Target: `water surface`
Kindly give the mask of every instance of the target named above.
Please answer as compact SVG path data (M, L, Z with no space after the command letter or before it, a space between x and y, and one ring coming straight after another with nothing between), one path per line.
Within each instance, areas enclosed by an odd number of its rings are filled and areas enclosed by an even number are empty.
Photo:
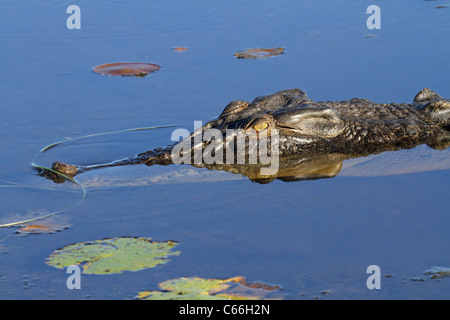
M419 90L428 87L449 98L450 8L436 9L446 1L376 1L382 12L382 29L368 30L366 9L373 1L264 1L253 2L231 1L76 1L82 12L82 30L67 30L66 25L68 1L20 1L4 0L0 5L1 110L0 179L9 182L9 188L1 188L2 219L65 209L80 200L79 188L70 184L55 184L36 175L30 163L40 149L56 141L131 128L176 124L192 131L194 120L207 121L216 116L229 101L236 99L251 100L255 97L290 88L303 88L313 100L337 100L361 97L380 102L410 102ZM52 218L71 227L55 234L16 236L14 228L0 228L0 299L131 299L141 290L155 290L159 282L184 276L211 278L245 277L249 280L281 285L283 299L449 299L450 279L432 280L422 274L432 266L450 266L448 170L414 170L409 173L382 175L340 175L335 178L289 183L278 181L262 185L232 174L199 178L195 171L175 177L174 173L182 168L141 167L137 168L110 168L80 176L88 191L87 198L79 205ZM109 276L82 276L82 290L67 290L65 271L49 267L43 262L52 251L68 244L117 236L151 237L156 240L177 240L181 254L169 263L152 269ZM171 129L163 129L125 134L113 134L66 143L36 158L39 164L49 166L54 160L73 161L89 164L114 160L170 143ZM91 68L104 63L130 61L157 63L161 70L144 78L106 77L94 73ZM257 60L236 59L232 53L251 47L285 47L285 54L273 58ZM368 290L366 268L374 264L380 266L383 275L381 290ZM150 175L152 183L129 183ZM416 157L411 155L404 167L414 166ZM189 46L186 52L175 52L172 47ZM390 161L397 168L403 159L393 157ZM12 188L10 183L19 183L32 188ZM107 180L127 182L120 184L106 184Z

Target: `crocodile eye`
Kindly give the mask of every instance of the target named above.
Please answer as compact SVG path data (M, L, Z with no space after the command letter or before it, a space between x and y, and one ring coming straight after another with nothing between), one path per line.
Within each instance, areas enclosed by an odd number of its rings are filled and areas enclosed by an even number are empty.
M270 118L266 117L260 117L262 118L258 118L248 123L244 128L245 131L252 129L259 133L259 132L269 128L270 124Z
M261 124L257 124L253 125L253 129L257 132L259 132L267 128L268 127L268 123L259 123Z

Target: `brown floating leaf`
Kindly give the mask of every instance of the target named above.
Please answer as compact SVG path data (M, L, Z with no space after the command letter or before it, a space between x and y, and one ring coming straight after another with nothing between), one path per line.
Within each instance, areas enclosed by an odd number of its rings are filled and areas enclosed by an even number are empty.
M281 287L277 285L272 285L260 282L248 283L244 277L235 277L230 279L234 279L234 282L236 282L245 287L253 289L258 289L272 291L281 289Z
M284 48L280 47L276 48L271 48L267 49L263 48L254 48L248 49L238 52L233 55L239 59L251 59L264 58L276 56L284 53Z
M437 279L450 276L450 268L442 267L433 267L423 273L426 275L430 275L431 279Z
M173 47L173 50L176 52L181 52L189 50L189 48L187 47Z
M27 224L29 225L25 225L19 226L19 227L16 231L16 233L21 234L49 234L57 232L59 232L64 229L68 229L68 226L58 225L48 225L40 224L42 225L37 225Z
M136 76L141 77L156 71L160 69L161 67L155 64L147 63L140 63L132 62L130 63L113 63L101 65L94 68L95 72L100 74L114 76Z

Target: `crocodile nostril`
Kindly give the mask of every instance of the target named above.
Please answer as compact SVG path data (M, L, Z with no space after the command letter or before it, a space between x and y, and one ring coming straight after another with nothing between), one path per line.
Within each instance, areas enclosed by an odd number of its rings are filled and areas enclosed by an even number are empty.
M70 177L74 177L78 172L79 171L77 166L71 165L58 161L57 161L52 164L52 169L58 172Z

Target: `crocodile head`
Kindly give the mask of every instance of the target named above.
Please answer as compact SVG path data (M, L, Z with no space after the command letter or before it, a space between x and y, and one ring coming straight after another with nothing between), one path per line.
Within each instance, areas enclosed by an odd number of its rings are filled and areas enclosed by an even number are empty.
M419 144L426 143L435 148L449 147L449 135L450 102L431 90L425 89L418 93L412 104L380 104L364 99L355 98L347 101L313 102L302 89L290 89L254 99L251 103L240 100L233 101L228 104L217 119L210 121L173 148L175 152L192 152L195 148L205 150L215 143L217 149L223 142L227 143L227 139L218 139L216 136L231 137L230 142L238 135L243 134L249 139L276 135L278 139L278 151L281 156L310 153L318 154L337 152L347 154L365 154L413 147ZM251 153L257 149L246 148L244 152ZM217 133L206 134L213 131Z
M305 92L299 89L292 89L279 92L272 95L257 98L251 103L239 100L230 102L216 120L210 122L204 126L204 129L216 128L223 132L227 130L241 130L246 133L254 131L255 133L266 132L270 134L275 128L280 136L288 136L301 138L305 141L312 141L322 138L333 138L340 134L344 128L344 122L340 119L335 107L323 105L318 105L308 98Z

